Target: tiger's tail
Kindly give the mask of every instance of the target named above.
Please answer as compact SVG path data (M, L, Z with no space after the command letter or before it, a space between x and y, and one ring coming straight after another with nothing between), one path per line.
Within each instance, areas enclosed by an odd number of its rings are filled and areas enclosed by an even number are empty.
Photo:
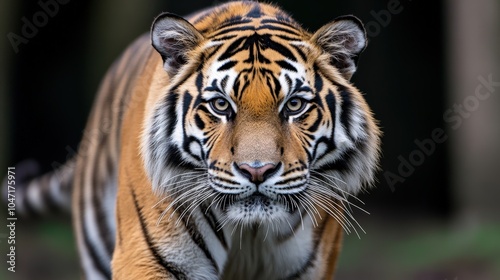
M8 177L4 178L2 185L2 198L6 205L14 206L16 214L23 217L44 216L56 213L64 213L69 214L71 210L71 201L72 187L75 164L75 160L70 160L63 165L50 172L40 175L40 168L38 163L33 160L25 160L17 165L11 174L13 180L8 180Z

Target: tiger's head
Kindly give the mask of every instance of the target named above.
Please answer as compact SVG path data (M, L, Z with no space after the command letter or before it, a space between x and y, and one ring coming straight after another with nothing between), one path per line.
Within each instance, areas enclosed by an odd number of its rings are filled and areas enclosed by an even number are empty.
M173 197L174 204L188 201L195 207L204 204L221 209L227 220L247 224L286 219L300 208L312 212L319 207L331 214L336 201L343 200L345 194L353 194L372 183L379 156L379 130L370 111L361 94L349 81L356 69L357 58L366 46L366 35L362 24L357 18L350 16L341 17L324 26L314 33L307 32L289 16L274 6L251 2L233 2L214 10L203 12L187 20L169 13L161 14L153 23L151 34L153 46L162 57L164 70L169 81L162 90L161 96L147 108L142 139L142 154L147 172L156 191L168 191Z

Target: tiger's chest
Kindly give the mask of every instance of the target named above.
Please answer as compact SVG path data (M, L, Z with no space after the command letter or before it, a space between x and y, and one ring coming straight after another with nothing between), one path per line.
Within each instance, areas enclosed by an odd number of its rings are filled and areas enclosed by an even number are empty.
M304 228L300 227L292 232L289 227L280 229L277 225L274 229L273 226L263 226L251 231L237 231L238 227L232 234L232 245L228 256L223 275L221 279L226 280L234 279L243 280L266 279L287 279L308 266L315 253L313 252L314 244L312 226L308 224L308 221L304 221ZM284 236L279 233L281 231L287 232L288 236Z

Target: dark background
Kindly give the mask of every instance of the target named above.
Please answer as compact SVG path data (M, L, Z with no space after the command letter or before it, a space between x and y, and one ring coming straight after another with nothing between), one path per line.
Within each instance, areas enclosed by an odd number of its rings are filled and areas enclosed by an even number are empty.
M444 244L443 251L453 248L444 241L453 237L456 232L448 227L459 213L452 178L450 140L436 146L436 150L402 182L392 185L383 176L389 172L397 175L402 156L405 160L416 149L415 140L429 138L435 128L451 131L443 119L443 112L450 107L450 96L447 84L447 50L449 46L447 34L446 3L442 1L379 0L375 1L325 1L274 1L311 32L340 15L352 14L360 18L368 27L369 43L359 62L358 70L351 81L363 92L383 130L383 157L376 187L359 196L366 204L362 207L372 214L355 213L367 232L359 241L354 235L347 238L339 270L339 279L390 279L395 276L405 279L453 279L462 275L474 275L476 266L489 268L491 258L487 255L485 264L481 258L462 273L464 261L468 265L471 261L457 252L435 260L433 250L441 250L431 244ZM36 159L46 171L63 162L71 151L77 149L98 84L112 62L134 38L148 30L154 17L164 10L182 15L219 2L194 0L178 1L121 1L71 0L66 4L58 4L58 9L26 44L20 44L17 54L6 36L2 39L4 74L3 99L8 105L2 113L6 129L1 144L5 152L2 156L1 167L11 166L22 160L30 158ZM64 279L74 274L77 267L70 231L65 222L57 219L42 223L35 221L25 221L18 233L32 249L25 248L19 257L21 264L19 278L29 268L37 267L43 271L36 279ZM21 34L24 16L32 22L33 15L43 9L36 1L19 0L10 2L0 16L5 16L5 34L14 33ZM386 258L379 258L385 251L381 244L386 244L393 249ZM389 3L399 3L398 8L388 8ZM371 260L378 257L381 265L374 265ZM420 239L422 229L427 239ZM428 248L427 252L421 252L422 246ZM395 265L399 259L403 264Z

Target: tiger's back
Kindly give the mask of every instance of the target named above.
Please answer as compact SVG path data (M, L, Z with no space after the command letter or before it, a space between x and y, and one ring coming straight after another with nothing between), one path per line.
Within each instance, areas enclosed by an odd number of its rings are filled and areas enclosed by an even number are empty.
M83 138L78 150L75 167L80 172L75 172L73 184L72 215L82 265L88 279L111 279L111 269L110 264L115 245L115 234L116 230L115 211L121 141L121 128L125 112L129 110L134 110L138 105L139 92L133 89L141 87L140 79L153 52L149 42L149 36L143 35L134 42L111 67L101 85L87 124Z
M151 33L137 39L111 67L102 83L85 131L74 165L70 165L72 177L72 214L82 266L86 279L332 279L344 231L355 230L347 199L372 182L379 156L380 134L370 111L361 94L349 81L356 68L357 57L367 44L364 30L358 19L343 16L312 34L306 31L282 10L270 5L244 1L228 3L194 14L187 21L173 14L162 14L154 22Z

